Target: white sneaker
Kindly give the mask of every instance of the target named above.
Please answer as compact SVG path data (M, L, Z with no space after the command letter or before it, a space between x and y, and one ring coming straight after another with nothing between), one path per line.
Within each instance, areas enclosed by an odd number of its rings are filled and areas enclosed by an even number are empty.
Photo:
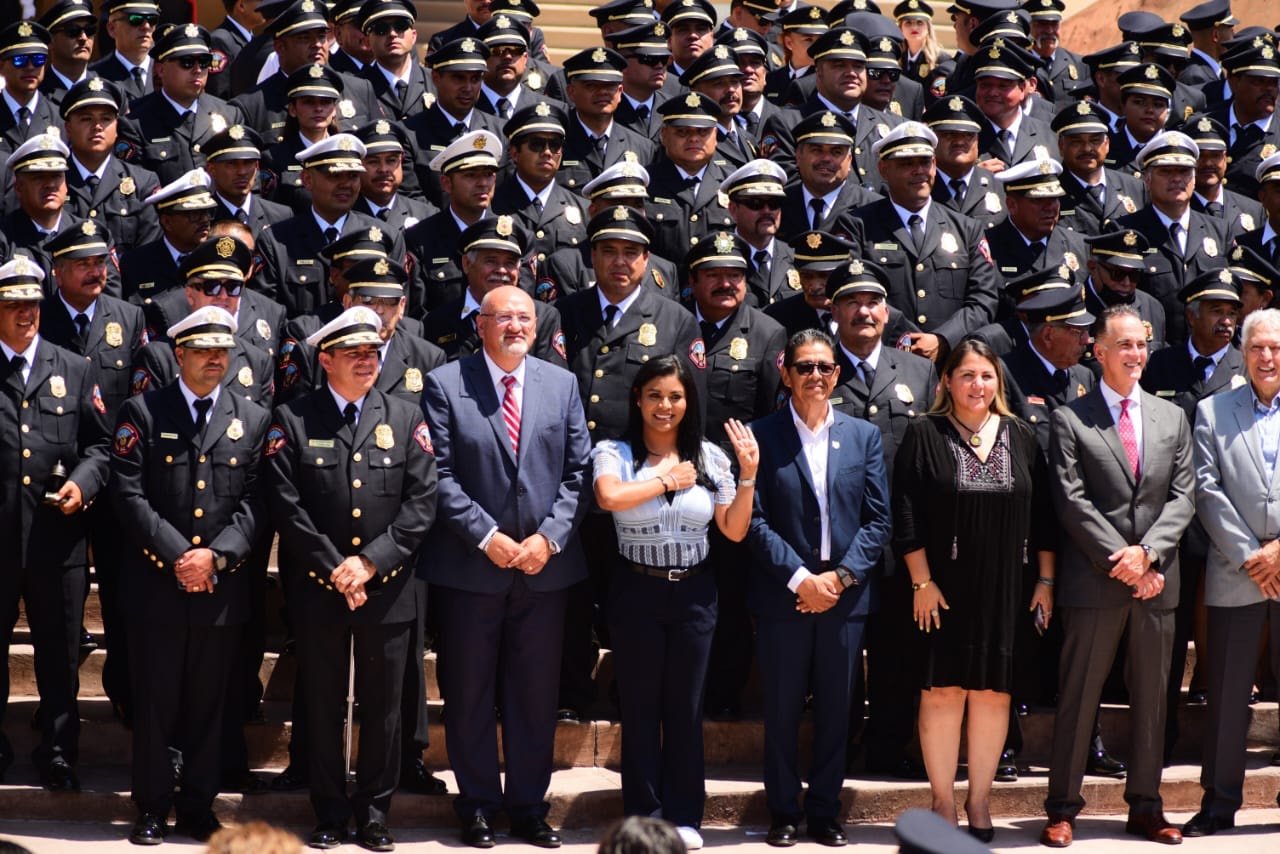
M677 831L687 850L697 850L703 848L703 839L698 830L690 826L679 826Z

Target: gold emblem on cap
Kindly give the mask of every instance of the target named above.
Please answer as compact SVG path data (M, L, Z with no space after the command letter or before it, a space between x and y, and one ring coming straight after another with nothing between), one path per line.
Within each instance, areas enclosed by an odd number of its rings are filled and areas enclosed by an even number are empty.
M1053 172L1053 168L1051 162L1047 160L1041 160L1038 166L1038 170L1041 175L1048 175Z
M714 239L714 247L715 251L722 254L731 252L734 248L734 242L732 236L723 232L719 232Z
M476 136L471 143L474 150L484 150L486 147L486 142L484 136Z
M534 111L537 116L544 117L549 116L551 113L550 105L545 102L540 102L535 106Z
M81 227L82 234L89 236L94 236L97 231L97 225L92 221L85 221Z
M1016 12L1010 11L1005 16L1006 22L1011 23L1018 23L1018 17Z
M822 245L822 238L820 234L812 233L806 237L806 243L809 248L816 250Z
M667 37L666 36L666 28L664 23L659 22L654 25L654 35L663 38Z
M504 15L500 15L495 18L495 26L500 29L508 29L511 25L511 19Z
M136 189L136 185L134 180L131 176L127 176L122 178L119 185L119 190L122 195L130 195L134 193Z
M243 386L248 387L252 385L254 381L252 369L248 366L244 366L237 372L237 381Z
M1270 60L1274 58L1274 50L1269 46L1264 46L1261 51L1261 54L1264 59Z
M106 324L104 332L105 341L109 347L120 347L123 343L123 330L121 324L113 321Z
M988 52L988 57L994 60L1000 58L1001 54L1001 50L997 47L992 47Z
M317 64L311 66L308 71L309 76L314 79L320 79L323 75L323 68Z
M717 45L715 48L714 55L716 59L724 60L729 58L729 49L723 45Z
M853 45L855 40L855 39L851 31L845 31L840 35L839 40L842 45L847 46Z
M1233 280L1231 272L1226 269L1222 269L1219 273L1218 277L1220 282L1226 284L1230 284Z
M591 55L591 61L595 63L602 63L606 61L607 56L603 48L596 48Z
M1186 32L1180 23L1175 23L1172 28L1171 32L1174 38L1182 38Z
M380 228L376 227L371 227L368 232L368 239L373 242L381 242L383 234Z
M50 393L56 398L64 398L67 392L65 380L60 374L50 377L49 384Z
M1091 112L1091 107L1087 102L1081 101L1076 105L1076 110L1079 115L1089 115Z
M822 10L818 7L815 6L810 8L809 14L810 20L819 20L822 16Z
M513 229L513 218L509 215L502 215L497 218L497 222L495 228L496 232L499 236L506 237L511 236Z
M244 126L239 125L233 125L228 130L228 134L231 139L239 141L244 138L245 134Z
M864 265L860 259L852 259L848 265L848 273L855 276L863 275L865 271Z
M184 35L188 38L199 38L199 27L193 23L187 25L184 30Z
M90 91L98 92L104 90L104 84L102 79L96 77L89 80L87 86Z
M470 53L476 52L477 48L474 40L470 38L465 38L462 42L460 47L463 52Z
M880 52L889 53L893 52L893 43L891 39L887 38L882 38L879 43Z
M831 112L824 112L820 119L821 125L828 128L835 127L837 124L837 120L835 114Z
M637 342L642 346L655 346L657 338L657 330L656 326L650 323L645 323L640 326L637 336Z
M1059 266L1058 270L1058 274L1060 278L1065 279L1070 279L1071 275L1071 271L1068 266L1064 264Z
M908 4L908 8L913 9L918 9L919 5L918 0L909 0Z
M1243 247L1238 246L1233 249L1231 256L1232 261L1238 262L1243 260Z
M302 12L310 13L315 11L315 6L312 0L304 0L300 7Z
M30 37L33 33L31 25L24 20L19 26L17 31L19 36L25 38Z
M624 206L619 206L614 209L613 218L616 221L625 221L628 217L628 209Z
M244 428L243 423L239 418L234 418L228 426L226 433L229 440L236 441L244 436Z
M1212 123L1208 117L1202 117L1197 124L1197 130L1201 132L1208 132L1212 131Z
M1144 72L1145 77L1150 80L1156 80L1159 76L1158 69L1153 65L1148 65Z
M748 341L744 338L740 337L736 337L730 342L729 351L730 357L735 360L743 360L747 358L749 348Z
M734 30L733 36L734 40L740 42L748 40L749 37L746 28L739 27Z
M685 99L685 106L692 108L696 108L700 106L701 102L698 94L690 92Z
M375 133L379 135L385 135L391 132L390 124L385 120L379 120L375 125Z
M222 237L217 242L215 246L215 250L218 256L224 259L232 257L235 251L235 240L230 237Z
M386 276L390 271L389 264L386 259L378 259L374 266L374 274L381 276Z
M951 98L948 103L948 108L955 112L963 111L964 107L963 100L957 96Z
M374 431L375 445L382 450L388 450L394 447L395 442L392 427L388 424L383 423L376 426Z

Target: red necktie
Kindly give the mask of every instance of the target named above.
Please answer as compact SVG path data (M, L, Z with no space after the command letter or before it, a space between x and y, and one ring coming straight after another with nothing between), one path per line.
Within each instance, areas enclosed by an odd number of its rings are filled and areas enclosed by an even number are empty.
M520 429L520 412L515 393L516 376L506 375L501 379L506 387L502 402L503 415L514 455L518 458Z
M1136 435L1128 410L1132 401L1128 399L1120 400L1121 412L1118 424L1118 431L1133 475L1136 481L1140 474L1140 461Z

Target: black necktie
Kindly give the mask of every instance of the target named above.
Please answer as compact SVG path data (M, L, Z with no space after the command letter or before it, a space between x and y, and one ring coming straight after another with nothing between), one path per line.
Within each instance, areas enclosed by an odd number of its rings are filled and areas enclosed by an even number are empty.
M1181 256L1186 252L1182 245L1181 238L1183 230L1181 223L1177 222L1172 222L1169 226L1169 230L1173 243L1173 249Z
M641 104L634 109L638 120L641 123L647 123L650 115L650 107L646 104Z
M769 253L765 250L757 250L753 255L753 262L756 269L767 283L770 272L769 266L770 260Z
M358 410L354 403L348 402L344 408L343 413L343 420L345 425L351 427L357 422Z
M1032 255L1034 265L1038 266L1046 251L1047 247L1046 241L1042 240L1032 242L1029 247Z
M135 66L130 72L133 82L139 91L145 91L146 86L145 82L144 71L140 66Z
M543 212L544 207L540 196L535 195L532 198L530 203L539 215Z
M822 332L830 334L831 330L831 326L832 314L826 310L819 313L820 327Z
M100 184L100 178L95 174L91 174L85 178L85 184L91 190L91 195L95 193Z
M326 245L332 243L337 240L339 236L338 228L331 226L324 228L323 234Z
M1066 390L1068 381L1068 373L1063 369L1056 369L1053 374L1053 383L1056 394L1064 394Z
M703 319L700 323L701 334L704 344L709 349L718 336L719 332L719 327L714 323Z
M17 114L18 122L25 129L30 127L31 111L26 105L18 108Z
M409 84L402 80L397 80L394 86L398 100L403 105Z
M603 157L605 154L608 142L608 135L599 135L594 138L595 147L598 154Z
M249 219L247 212L241 208L234 211L234 218L243 224L247 224Z
M15 354L10 361L13 376L16 377L21 385L25 386L25 380L23 376L23 371L26 365L26 360L24 356L20 354Z
M497 101L495 106L499 116L504 119L510 119L512 107L510 100L505 97L500 97Z
M757 135L760 119L756 112L752 111L745 114L744 118L747 131L754 137Z
M696 191L700 180L695 176L690 176L684 179L681 192L689 191L696 194Z
M1205 207L1208 214L1219 219L1223 216L1224 206L1219 202L1214 201L1206 203Z
M78 346L82 354L87 343L90 321L86 314L82 313L78 313L74 318L74 322L77 329Z
M815 198L810 201L810 206L812 213L811 218L812 226L812 230L820 230L825 206L823 200L819 198Z
M1198 375L1198 381L1203 381L1211 375L1215 364L1211 357L1203 356L1198 356L1192 361Z
M389 217L390 211L390 207L385 207L378 210L375 215L377 218L383 221L387 221Z
M454 134L455 138L468 132L467 124L460 122L454 124Z
M1105 203L1105 185L1101 184L1095 184L1087 186L1087 191L1099 207L1103 207Z
M949 186L954 200L958 202L963 201L967 188L966 182L962 179L958 178L954 178L949 181Z
M480 312L478 308L470 312L465 318L466 323L471 327L473 331L476 329L476 319Z
M1012 132L1007 129L1002 129L996 132L997 139L1003 149L1003 153L1007 156L999 158L1003 160L1012 160Z
M610 304L605 307L604 312L606 327L611 329L614 325L619 314L619 309L616 305Z
M875 374L875 369L866 361L861 361L859 367L864 383L869 393L874 382Z
M206 398L201 398L193 401L193 406L196 412L195 422L195 429L197 436L202 435L208 421L208 414L213 404L213 400Z
M1273 262L1280 260L1280 238L1274 237L1267 241L1266 246L1269 256Z
M918 214L911 214L908 219L908 223L916 254L919 254L924 241L924 237L923 218Z

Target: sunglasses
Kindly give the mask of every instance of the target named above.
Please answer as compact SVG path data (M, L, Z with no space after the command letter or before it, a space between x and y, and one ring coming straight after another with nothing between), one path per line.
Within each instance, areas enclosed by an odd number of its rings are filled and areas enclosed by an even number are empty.
M640 64L651 67L667 67L671 60L671 56L660 56L638 55L633 58Z
M43 67L46 63L47 59L47 54L25 54L11 57L11 61L14 68L23 68L29 65L35 68Z
M775 210L781 210L782 200L774 198L744 198L735 200L734 203L752 211L759 211L764 209Z
M198 56L187 56L179 57L174 60L183 70L191 70L196 68L207 69L211 67L213 60L213 56L203 55Z
M407 18L397 18L389 21L385 20L375 22L369 26L368 32L376 36L383 37L388 35L393 31L398 34L403 34L413 27L413 21Z
M204 295L215 297L224 294L230 297L239 297L244 286L243 281L226 279L227 280L203 280L195 285Z
M97 23L88 23L90 24L67 26L59 29L55 32L60 32L72 39L77 39L83 36L92 37L96 36L97 30Z
M141 27L145 25L149 25L154 28L158 25L160 19L158 14L129 14L124 19L131 27Z
M523 145L530 151L534 153L542 153L548 151L555 153L562 151L564 143L563 138L557 137L535 137L524 140Z
M901 71L897 69L868 68L867 71L868 78L874 80L887 79L893 82L897 82L901 75Z
M1138 282L1142 275L1142 271L1119 267L1107 264L1100 264L1101 268L1105 271L1111 279L1118 281L1123 281Z
M526 47L514 46L497 47L490 50L490 58L502 60L514 60L519 58L527 53Z
M822 377L830 377L836 370L838 366L832 363L806 361L794 363L791 367L801 376L807 376L813 374L816 370Z

